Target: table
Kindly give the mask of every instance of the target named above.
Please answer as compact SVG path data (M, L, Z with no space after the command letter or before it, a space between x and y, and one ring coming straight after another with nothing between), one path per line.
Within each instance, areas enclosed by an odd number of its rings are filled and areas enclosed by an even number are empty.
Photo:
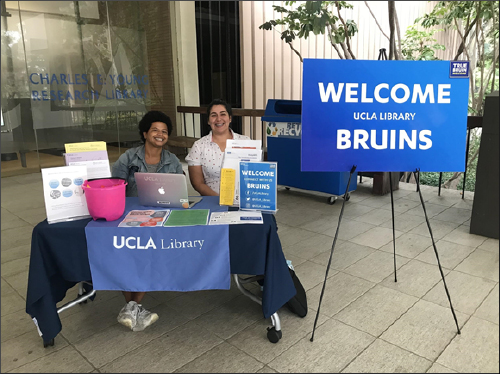
M68 289L83 281L91 282L92 278L88 258L85 228L90 219L48 224L46 219L33 228L26 305L26 313L35 318L45 343L55 338L62 328L56 304L64 298ZM264 286L262 300L262 310L265 319L269 318L294 296L296 292L283 254L274 216L270 214L263 214L264 224L229 225L230 268L232 274L241 274L264 275ZM218 207L218 197L207 197L196 205L196 209L209 209ZM120 220L132 209L140 208L137 198L127 198L126 209ZM169 228L158 228L161 230Z

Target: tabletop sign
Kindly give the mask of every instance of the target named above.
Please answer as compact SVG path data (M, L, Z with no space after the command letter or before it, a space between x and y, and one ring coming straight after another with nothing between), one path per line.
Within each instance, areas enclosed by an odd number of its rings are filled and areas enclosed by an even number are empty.
M83 182L87 179L87 170L85 166L65 166L61 167L44 168L41 170L45 205L47 220L49 224L88 218L90 217L85 196L82 187Z
M455 66L456 61L331 60L323 59L304 59L303 73L301 163L301 171L350 171L353 165L357 165L357 171L379 172L384 171L413 171L417 169L437 172L464 171L466 139L469 78L463 71L468 70L468 65Z
M255 210L273 212L277 211L277 162L240 162L240 209L245 210Z

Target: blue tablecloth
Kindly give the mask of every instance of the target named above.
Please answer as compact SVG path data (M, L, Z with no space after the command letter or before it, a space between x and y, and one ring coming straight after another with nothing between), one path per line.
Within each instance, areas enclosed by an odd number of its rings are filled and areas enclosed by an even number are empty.
M204 225L169 227L117 227L131 211L143 211L144 207L140 205L139 198L127 198L125 211L121 218L114 221L97 220L89 222L85 229L88 254L94 290L123 290L135 292L164 291L177 291L181 292L214 289L229 289L231 284L229 242L229 225ZM228 211L228 207L209 204L212 199L207 199L192 209L172 208L171 214L205 212L212 210ZM204 205L209 207L203 209Z
M65 297L66 291L81 281L91 281L85 232L85 227L90 219L59 223L49 225L45 219L33 228L26 306L26 312L37 320L44 341L50 341L60 332L62 327L57 310L56 304ZM274 216L263 213L264 224L229 225L230 261L232 274L247 274L264 275L264 286L262 304L264 318L268 318L294 296L296 292L283 254L276 227ZM218 211L218 197L205 197L196 205L197 209L211 208ZM146 209L137 205L137 198L127 198L127 209Z

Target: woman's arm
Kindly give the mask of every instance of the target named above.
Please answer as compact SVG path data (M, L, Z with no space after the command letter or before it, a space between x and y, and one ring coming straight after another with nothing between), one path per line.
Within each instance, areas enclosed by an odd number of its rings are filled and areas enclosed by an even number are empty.
M196 165L194 166L188 166L188 169L190 181L194 189L203 196L218 196L219 194L211 189L205 182L201 165Z
M113 165L112 170L112 177L117 178L122 178L126 180L128 179L129 175L129 170L126 161L125 162L126 156L124 152L119 158Z

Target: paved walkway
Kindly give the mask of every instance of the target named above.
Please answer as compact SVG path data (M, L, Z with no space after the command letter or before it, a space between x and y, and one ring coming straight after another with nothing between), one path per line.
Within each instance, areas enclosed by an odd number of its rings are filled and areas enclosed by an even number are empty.
M343 372L499 372L499 241L469 233L473 194L467 192L464 200L457 191L443 190L439 198L436 188L423 186L422 190L441 262L461 330L458 335L443 285L415 185L403 183L394 194L395 202L397 284L394 280L394 266L390 196L372 196L370 178L365 178L346 204L323 300L314 342L310 338L332 244L343 199L339 199L334 205L327 204L328 195L279 187L277 216L280 238L286 258L290 260L307 292L309 312L303 320L283 308L279 311L284 337L275 345L266 339L266 328L271 322L263 319L260 307L244 296L233 286L230 291L176 292L148 293L143 304L160 315L159 321L146 331L134 333L117 323L116 317L124 302L120 292L98 292L96 300L61 312L63 331L55 338L55 346L44 349L33 322L25 312L25 304L32 229L45 215L40 173L1 178L1 372ZM71 289L62 304L76 297L76 289Z

